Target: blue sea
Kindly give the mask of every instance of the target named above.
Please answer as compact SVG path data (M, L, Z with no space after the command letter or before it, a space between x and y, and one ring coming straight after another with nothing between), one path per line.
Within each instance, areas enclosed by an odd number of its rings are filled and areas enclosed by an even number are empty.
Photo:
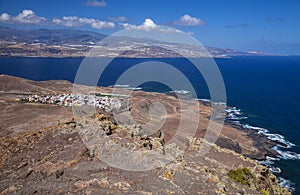
M290 188L296 194L300 194L300 154L300 112L300 56L273 57L236 57L220 59L215 59L224 80L227 96L227 103L233 116L232 121L239 123L246 128L253 128L271 138L269 139L279 139L289 145L289 148L278 147L273 149L280 151L281 155L278 159L271 159L264 163L274 168L276 167L280 168L281 172L276 174L281 180L281 184ZM0 59L0 74L7 74L39 81L45 80L60 79L68 80L73 82L78 68L83 59L81 58L34 58L6 57ZM173 59L134 59L118 58L112 61L99 80L98 85L106 86L113 85L119 76L130 67L142 62L149 61L160 61L170 64L178 69L188 77L197 93L197 98L202 99L210 99L209 91L201 75L195 69L188 60L179 58ZM150 82L140 86L142 90L149 91L168 92L171 90L167 86L154 82ZM280 172L276 168L274 172Z

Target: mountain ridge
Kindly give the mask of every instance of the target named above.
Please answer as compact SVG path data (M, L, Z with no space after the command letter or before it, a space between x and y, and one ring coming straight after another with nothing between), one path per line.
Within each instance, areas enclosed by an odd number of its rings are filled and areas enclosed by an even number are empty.
M101 48L97 48L97 52L93 54L90 51L98 45L96 44L108 36L97 32L71 29L48 29L44 28L38 29L19 29L0 26L0 56L41 57L88 57L92 55L109 57L124 57L135 58L152 57L156 58L171 57L220 57L225 58L233 56L264 56L275 55L262 52L244 52L226 48L221 48L205 46L206 51L200 51L194 46L186 44L167 43L167 42L141 38L121 37L110 37L110 41L108 45L103 44Z

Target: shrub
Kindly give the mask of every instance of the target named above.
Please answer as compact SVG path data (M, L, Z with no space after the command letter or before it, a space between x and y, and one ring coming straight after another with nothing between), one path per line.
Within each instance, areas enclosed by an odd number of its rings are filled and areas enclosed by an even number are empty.
M262 189L261 192L262 195L270 195L269 191L264 189Z
M245 167L241 169L231 170L230 170L228 174L230 178L231 178L237 182L242 183L242 184L250 186L250 182L253 178L254 180L254 176L248 168Z

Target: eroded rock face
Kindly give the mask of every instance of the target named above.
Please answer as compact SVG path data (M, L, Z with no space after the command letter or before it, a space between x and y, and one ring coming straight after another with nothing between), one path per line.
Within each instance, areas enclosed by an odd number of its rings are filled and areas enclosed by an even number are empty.
M266 190L272 194L290 194L287 190L278 186L278 182L275 176L269 172L267 168L248 158L231 150L223 148L213 144L209 152L204 155L198 154L205 141L201 136L187 138L188 146L184 150L174 143L165 142L171 134L165 133L166 137L153 134L144 134L141 125L126 126L119 126L113 120L110 113L99 113L81 120L73 120L72 109L51 105L30 104L17 101L14 94L0 94L0 109L7 111L0 118L1 129L0 140L0 194L141 194L260 194L261 190ZM177 157L157 168L145 171L131 171L115 168L97 158L96 149L104 146L96 143L87 146L82 140L94 140L93 135L102 135L108 137L108 141L122 148L134 151L140 151L145 155L154 153L166 157ZM231 169L247 167L256 178L248 185L244 185L231 179L227 174ZM92 124L97 126L91 130L84 128ZM172 107L170 102L169 111L176 111L176 106ZM233 135L229 128L230 133L222 132L228 136ZM34 113L33 117L25 114L29 112ZM245 148L241 143L236 149ZM137 157L136 161L142 160ZM169 125L165 127L172 129ZM97 132L101 134L92 134ZM172 101L171 97L168 101Z
M272 194L290 194L287 190L279 187L276 177L269 172L267 168L230 150L214 145L206 155L200 156L198 152L205 140L198 138L189 138L189 148L184 152L175 144L164 145L160 138L148 136L131 136L131 132L126 128L116 127L110 136L112 141L120 143L122 138L126 138L128 142L145 151L158 151L165 155L176 154L176 159L160 168L141 172L129 171L113 168L97 159L86 147L72 125L64 125L73 123L71 119L68 123L42 129L37 132L28 133L12 137L1 138L1 155L6 158L1 158L1 185L0 189L3 194L19 193L46 193L53 194L64 193L93 194L97 193L144 194L193 194L202 193L223 194L242 193L257 194L263 189L267 190ZM243 185L228 178L228 172L235 167L248 167L254 175L256 179L252 181L250 185ZM99 120L99 125L108 124L107 119Z

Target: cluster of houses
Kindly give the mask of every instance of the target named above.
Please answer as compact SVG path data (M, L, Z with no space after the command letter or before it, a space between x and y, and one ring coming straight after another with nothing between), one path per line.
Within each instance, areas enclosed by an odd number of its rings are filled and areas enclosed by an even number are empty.
M78 106L87 105L94 106L97 108L103 109L107 111L121 111L125 109L127 109L128 103L128 96L119 95L111 94L105 94L89 95L77 94L75 95L67 93L66 94L52 95L29 95L28 97L24 97L21 101L33 102L37 103L54 104L68 106Z

